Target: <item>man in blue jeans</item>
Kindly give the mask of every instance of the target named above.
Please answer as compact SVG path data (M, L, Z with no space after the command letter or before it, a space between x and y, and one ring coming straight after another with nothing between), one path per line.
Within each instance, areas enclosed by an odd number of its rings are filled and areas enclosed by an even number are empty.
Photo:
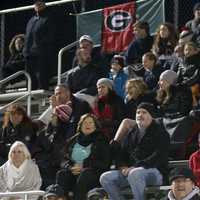
M100 182L103 187L108 194L110 200L122 200L123 198L120 192L122 187L130 186L135 200L144 200L144 190L147 185L161 185L163 182L163 177L167 172L168 153L169 147L170 142L169 135L165 130L159 123L154 120L154 108L152 104L146 103L142 103L137 107L136 116L136 122L135 126L132 130L127 136L117 153L118 157L116 160L116 164L119 170L113 170L103 173L100 178Z

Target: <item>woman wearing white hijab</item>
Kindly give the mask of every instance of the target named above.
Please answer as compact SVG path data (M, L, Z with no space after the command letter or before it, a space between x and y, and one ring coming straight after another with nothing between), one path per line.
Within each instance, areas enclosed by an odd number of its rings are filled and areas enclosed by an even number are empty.
M16 141L11 147L8 156L8 160L5 164L0 167L0 191L3 192L13 192L22 191L39 190L41 186L41 182L42 184L40 173L37 165L31 160L31 156L29 151L24 143L19 141Z

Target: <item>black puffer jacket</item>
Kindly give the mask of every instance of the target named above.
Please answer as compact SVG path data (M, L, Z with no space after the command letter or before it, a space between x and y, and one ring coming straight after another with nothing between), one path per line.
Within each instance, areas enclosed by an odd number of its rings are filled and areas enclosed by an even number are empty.
M127 137L120 151L117 161L117 166L131 166L138 167L151 168L155 168L160 169L161 173L166 174L168 169L167 168L168 158L169 146L170 142L169 135L165 130L158 122L154 121L152 121L152 122L146 130L145 134L142 138L140 142L138 142L138 140L137 135L140 134L138 128L133 129Z

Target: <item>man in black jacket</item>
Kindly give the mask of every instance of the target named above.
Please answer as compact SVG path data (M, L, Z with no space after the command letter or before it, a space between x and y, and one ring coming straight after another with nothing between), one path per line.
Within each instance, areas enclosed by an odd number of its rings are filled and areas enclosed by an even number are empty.
M136 116L136 125L127 137L119 152L116 162L119 170L110 171L103 174L100 179L101 184L108 194L110 200L119 200L123 199L120 193L120 188L124 186L130 186L135 200L144 200L144 190L147 185L161 185L163 182L163 175L167 172L167 168L169 144L169 135L162 126L153 119L154 113L154 108L152 104L146 103L142 103L137 107Z
M92 61L91 54L87 49L81 48L79 49L78 49L76 53L78 61L78 65L74 68L68 72L65 82L69 87L72 93L79 93L84 94L93 95L93 96L97 94L96 84L98 79L99 79L103 76L102 75L100 72L98 67L91 62Z
M169 177L171 184L171 189L168 194L166 198L166 200L199 200L200 198L199 188L197 187L195 187L195 177L192 172L191 169L185 168L174 168L170 173L170 179Z
M36 14L30 19L26 27L25 42L23 53L26 60L26 71L30 74L32 81L32 89L48 89L49 85L49 80L53 73L54 64L56 63L55 42L55 29L53 21L47 8L43 0L36 0L34 4L34 9Z

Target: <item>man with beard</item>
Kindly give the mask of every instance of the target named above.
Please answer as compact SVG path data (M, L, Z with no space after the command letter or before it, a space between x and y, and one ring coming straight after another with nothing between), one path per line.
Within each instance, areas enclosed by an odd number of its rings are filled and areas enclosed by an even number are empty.
M136 123L133 129L127 136L119 151L115 153L119 156L116 161L117 170L108 171L101 175L100 182L103 187L108 194L110 200L122 200L123 198L120 192L120 188L122 188L126 186L130 186L135 200L145 200L144 193L145 187L148 185L162 185L164 176L166 174L167 170L169 143L170 143L168 134L163 127L153 119L154 115L154 108L152 104L146 103L142 103L137 107L136 116Z
M96 85L98 79L101 78L101 75L99 71L97 66L93 65L91 61L91 52L88 50L84 48L79 48L76 53L76 54L78 61L78 65L74 68L68 72L65 83L68 85L72 93L81 93L94 96L95 95L97 94Z
M170 177L171 189L168 194L166 198L166 200L199 200L200 198L199 188L195 186L195 177L190 169L186 168L174 168L170 173Z
M46 7L45 1L41 0L36 0L34 4L34 9L36 14L30 19L26 27L25 42L23 52L26 62L26 71L30 74L32 82L32 89L44 89L48 90L49 86L49 80L52 76L55 63L56 64L55 41L55 29L52 17L50 15L49 11Z

